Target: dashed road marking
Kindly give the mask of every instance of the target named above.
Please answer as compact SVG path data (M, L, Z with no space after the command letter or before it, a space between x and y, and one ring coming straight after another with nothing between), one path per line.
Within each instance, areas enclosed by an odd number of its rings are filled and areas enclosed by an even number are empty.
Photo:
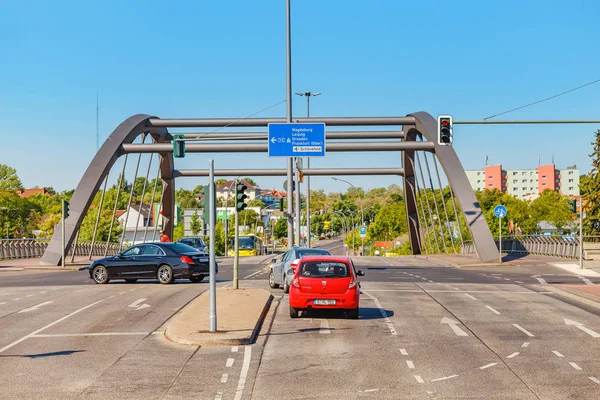
M44 291L40 292L40 294L44 294L48 292L49 291Z
M17 301L21 299L22 298L17 298L13 299L13 301Z
M515 352L506 357L510 359L515 357L521 353L519 352Z
M379 391L379 389L368 389L363 391L366 393Z
M530 342L524 342L521 347L524 348L529 346L530 344Z
M233 358L228 358L226 364L226 366L227 368L231 368L233 366L235 359Z
M496 363L490 363L481 367L478 368L481 370L486 369L494 366L498 364Z
M433 283L435 282L432 280L428 280L428 282Z
M547 284L547 281L539 275L533 275L535 276L530 276L536 279L539 283L543 285Z
M410 369L414 369L415 367L413 361L407 360L406 363L408 368Z
M27 297L31 297L35 295L36 294L31 294L29 295L25 296Z
M402 348L400 349L399 349L401 354L404 356L407 356L408 354L406 350Z
M500 315L501 313L488 305L485 306L485 307L496 314Z
M582 276L577 276L587 285L594 285L594 283L587 278Z
M375 304L387 325L389 330L392 335L397 335L397 331L395 329L385 310L382 306L378 299L370 294L363 290L362 293L363 293L367 296L374 301Z
M509 281L512 279L508 278L504 278L505 281Z
M511 324L515 327L520 330L528 336L530 337L534 337L536 335L534 335L530 332L520 326L521 325L515 324Z
M576 370L580 371L583 369L579 366L574 362L569 362L570 365Z
M127 293L124 291L117 294L121 295Z
M554 351L551 352L553 353L557 356L560 357L564 357L564 355L563 355L559 352L554 350Z
M330 334L330 330L329 325L327 320L321 320L319 332L321 334Z
M241 400L243 393L246 381L251 359L251 346L246 345L245 347L243 364L239 379L235 397L234 400Z
M249 275L248 275L242 279L247 279L256 275L257 275L263 271L258 271L253 273Z
M417 375L414 375L414 377L418 383L424 383L424 381L421 376ZM591 380L591 377L590 378Z
M430 382L435 382L449 379L454 378L460 376L457 374L453 375L440 378L434 379Z
M588 377L588 378L597 384L600 385L600 380L592 376Z
M223 373L220 382L222 383L226 383L228 381L228 377L229 375L225 373Z
M477 300L475 297L467 293L465 293L465 296L468 297L473 300Z
M515 283L522 284L525 282L519 281L515 281Z
M238 346L234 346L231 348L231 352L238 352Z

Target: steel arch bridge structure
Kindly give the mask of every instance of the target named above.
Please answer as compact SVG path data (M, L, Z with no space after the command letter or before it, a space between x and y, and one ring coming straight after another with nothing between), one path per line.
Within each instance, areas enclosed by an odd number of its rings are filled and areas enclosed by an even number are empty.
M411 250L413 254L436 253L426 247L425 235L430 231L437 242L438 229L444 230L442 223L444 215L449 224L448 211L444 204L424 207L422 192L429 190L427 182L434 192L431 171L435 171L441 190L441 183L437 162L441 167L449 184L457 222L458 216L456 209L460 209L471 235L477 257L484 263L499 259L499 253L481 209L458 157L452 146L444 146L437 143L437 122L429 113L417 112L405 116L393 117L294 118L292 122L307 123L325 123L327 127L362 127L385 126L395 128L391 131L328 131L326 135L326 152L399 152L401 163L391 168L307 169L302 171L305 176L366 175L393 175L402 176ZM162 184L162 228L172 237L175 213L175 178L192 176L208 176L208 170L175 170L173 155L173 137L169 129L190 128L265 127L270 123L286 122L285 118L217 119L161 119L151 115L139 114L127 119L118 126L101 146L82 177L71 199L69 216L65 221L65 245L68 250L76 239L79 228L103 182L106 186L107 176L118 158L130 154L157 153L159 161L159 173ZM189 140L201 137L218 143L187 143L185 153L268 152L267 132L248 132L196 133L184 132L184 137ZM61 231L57 228L42 257L41 265L60 265L62 250ZM225 170L215 170L215 176L283 176L289 173L286 169ZM429 180L425 179L419 153L422 153ZM133 144L141 135L143 144ZM233 142L235 140L254 141L259 143ZM433 159L431 169L428 160L428 155ZM149 136L153 143L144 143ZM288 192L288 202L292 198Z

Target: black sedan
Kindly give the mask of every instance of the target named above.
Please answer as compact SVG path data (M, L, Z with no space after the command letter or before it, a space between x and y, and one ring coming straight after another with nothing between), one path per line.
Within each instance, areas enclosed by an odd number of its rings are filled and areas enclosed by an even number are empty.
M180 243L164 242L158 242L135 245L112 257L103 258L95 261L89 267L90 278L98 284L108 283L112 279L123 279L129 283L135 282L139 279L156 279L163 284L170 284L176 279L189 279L193 282L201 282L209 273L209 256L189 246Z

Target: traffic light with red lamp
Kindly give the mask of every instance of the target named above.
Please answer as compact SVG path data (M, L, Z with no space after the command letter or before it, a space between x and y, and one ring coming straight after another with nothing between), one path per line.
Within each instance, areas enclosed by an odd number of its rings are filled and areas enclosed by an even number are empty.
M452 135L452 116L448 115L440 115L437 120L438 124L437 123L438 129L437 135L438 139L438 145L442 145L447 146L452 145L453 140Z

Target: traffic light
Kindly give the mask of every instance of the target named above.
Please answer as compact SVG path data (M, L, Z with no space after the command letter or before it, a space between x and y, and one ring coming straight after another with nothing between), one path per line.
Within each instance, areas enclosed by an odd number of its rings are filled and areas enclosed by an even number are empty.
M280 198L279 201L279 209L280 211L284 211L284 198Z
M201 206L203 209L203 213L201 219L203 220L204 224L205 227L209 225L210 205L209 186L207 185L202 188L200 192L203 196L202 200L201 201Z
M245 199L249 197L244 193L248 188L247 186L242 183L238 181L236 184L236 211L239 212L246 208L247 204L245 203Z
M570 199L569 201L568 199L569 208L571 212L576 213L576 200L574 199Z
M438 116L438 145L452 145L453 138L452 137L452 116L447 115Z
M68 218L69 214L69 202L68 202L65 200L63 200L62 203L62 211L63 219L64 219Z
M174 157L177 158L184 158L185 156L185 146L184 135L176 134L178 135L173 135L173 141L172 139Z

